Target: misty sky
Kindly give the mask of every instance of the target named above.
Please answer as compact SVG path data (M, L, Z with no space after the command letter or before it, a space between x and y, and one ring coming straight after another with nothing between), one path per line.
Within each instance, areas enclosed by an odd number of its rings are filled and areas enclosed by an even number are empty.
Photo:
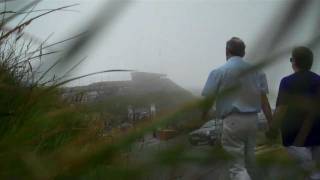
M246 42L248 54L257 45L256 40L279 19L290 1L280 0L141 0L133 1L129 4L106 31L102 31L90 44L83 56L88 55L87 60L74 72L73 76L108 69L132 69L141 71L163 73L180 85L190 90L202 89L210 71L225 63L225 42L233 36L238 36ZM100 0L67 0L63 1L53 0L44 0L37 8L54 8L79 2L80 5L70 8L76 12L67 11L55 13L33 23L26 31L44 40L49 34L54 33L50 41L60 40L80 32L82 25L90 21L106 1ZM288 59L290 55L281 58L285 60L264 70L267 74L271 90L275 92L282 77L292 72ZM292 32L284 46L303 45L304 41L308 40L312 27L309 21L303 21L303 26L299 26ZM86 84L92 81L109 80L118 80L130 78L122 73L101 75L81 80L81 82L75 82L75 85Z

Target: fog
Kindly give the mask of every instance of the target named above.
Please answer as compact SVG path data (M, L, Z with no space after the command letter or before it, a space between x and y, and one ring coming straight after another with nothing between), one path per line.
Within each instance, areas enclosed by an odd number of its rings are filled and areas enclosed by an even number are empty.
M247 53L250 54L253 49L259 45L264 46L258 40L267 30L272 28L288 6L289 1L281 0L140 0L136 1L132 0L129 4L106 30L99 33L86 49L80 56L88 56L86 60L73 72L72 76L110 69L129 69L148 72L164 73L171 79L181 86L195 93L199 94L211 70L225 64L225 42L233 36L241 37L247 45ZM51 14L32 23L27 31L42 40L46 39L50 34L54 33L49 42L60 40L81 32L82 25L90 21L105 2L96 0L70 0L66 1L50 0L45 0L38 5L38 9L54 8L75 3L81 3L69 9L73 11L63 11ZM281 78L292 73L289 61L290 53L280 58L280 62L262 70L266 71L272 95L276 93ZM282 45L289 47L297 45L303 45L310 37L310 32L314 29L312 21L305 20L293 30ZM97 81L105 80L109 81L129 79L128 73L113 73L86 78L72 83L72 85L82 85ZM255 58L246 60L254 62ZM304 17L311 16L311 12Z

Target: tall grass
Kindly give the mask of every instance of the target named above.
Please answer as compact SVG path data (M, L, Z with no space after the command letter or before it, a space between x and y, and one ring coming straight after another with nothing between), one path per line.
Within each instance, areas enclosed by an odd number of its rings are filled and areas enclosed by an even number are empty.
M24 12L28 11L24 21L11 28L7 27L8 22L22 14L18 12L8 15L5 10L2 14L0 44L0 179L173 179L187 173L182 170L186 165L193 165L199 167L212 166L218 169L224 166L230 158L219 146L199 152L192 149L184 142L185 133L181 134L177 141L161 142L159 146L154 146L150 149L140 149L138 141L146 134L177 120L186 119L185 128L190 128L190 123L194 128L200 121L200 112L202 108L212 104L212 102L192 101L160 116L155 121L142 124L125 134L117 131L113 132L113 142L100 135L99 125L88 116L90 112L82 105L71 105L65 102L60 98L59 87L67 82L93 74L110 72L123 70L107 70L65 80L56 76L48 78L48 73L55 67L64 66L72 61L76 55L104 25L111 25L110 23L128 3L118 3L114 1L106 6L107 13L103 12L98 13L96 20L84 27L86 34L68 39L77 41L69 49L64 56L45 71L40 71L44 57L57 53L48 49L56 44L47 45L46 42L35 42L32 37L24 33L24 28L34 21L49 13L55 12L71 6L54 9L28 19L29 15L34 11L35 6L39 1L34 1L19 10ZM310 1L295 1L284 16L282 23L275 27L274 36L268 44L268 54L260 58L264 60L252 69L262 68L276 61L279 56L290 52L289 48L282 51L276 51L273 47L281 41L280 37L286 33L298 18L289 18L293 11L297 17L303 9L298 7L308 5ZM293 171L294 167L289 158L284 157L282 151L273 149L259 156L261 167L277 168L279 178L290 177L300 179ZM319 33L315 35L309 45L314 48L319 42ZM191 179L201 179L202 176L198 174ZM231 92L222 92L221 96ZM72 64L68 69L73 69ZM199 119L192 116L197 115Z

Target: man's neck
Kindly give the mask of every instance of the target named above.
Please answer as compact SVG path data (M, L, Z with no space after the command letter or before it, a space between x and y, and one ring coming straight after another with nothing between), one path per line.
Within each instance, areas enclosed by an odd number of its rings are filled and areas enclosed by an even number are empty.
M227 61L231 60L232 59L242 59L242 57L238 56L229 56L228 58L227 56Z
M297 73L310 71L311 70L303 69L295 69L294 72Z

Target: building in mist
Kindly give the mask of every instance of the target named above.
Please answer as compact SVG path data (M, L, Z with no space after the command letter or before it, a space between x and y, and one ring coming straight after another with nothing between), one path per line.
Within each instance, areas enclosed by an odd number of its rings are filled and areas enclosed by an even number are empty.
M88 103L101 101L106 100L111 97L120 96L142 96L148 94L166 93L181 92L188 93L187 91L169 79L167 78L165 74L152 73L142 72L131 72L131 80L127 81L108 81L93 83L89 85L85 86L80 86L64 88L62 91L62 96L68 101L72 103ZM152 105L155 106L155 104Z

